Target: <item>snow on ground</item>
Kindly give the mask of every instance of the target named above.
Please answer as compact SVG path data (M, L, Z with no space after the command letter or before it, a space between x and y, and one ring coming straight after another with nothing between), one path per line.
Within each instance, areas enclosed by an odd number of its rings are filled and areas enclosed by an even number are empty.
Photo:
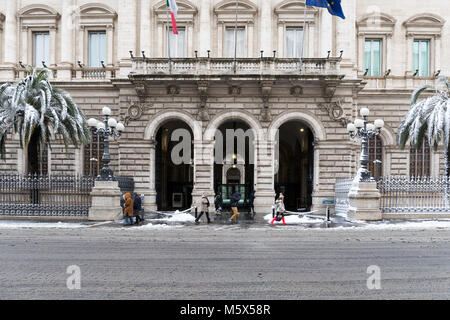
M349 228L356 229L364 229L375 230L380 229L397 230L420 229L450 229L450 219L441 219L439 220L413 220L407 221L403 220L399 221L389 221L373 222L369 223L360 221L361 225L357 227L353 226ZM341 226L338 228L346 228Z
M320 219L303 216L291 215L293 216L287 216L286 215L285 220L287 224L295 224L293 225L300 224L304 224L319 223L323 222L323 219ZM264 217L264 220L268 222L269 224L273 219L273 218L272 214L269 214ZM284 222L280 221L280 222L275 221L274 225L278 224L282 224Z
M32 221L10 220L0 220L0 229L11 229L34 228L45 228L68 229L74 229L83 228L87 225L82 223L62 222L46 222Z
M178 212L173 213L173 215L168 215L167 217L158 219L152 219L152 221L161 222L178 223L182 223L195 222L195 217L190 214L186 213L182 213L177 211Z

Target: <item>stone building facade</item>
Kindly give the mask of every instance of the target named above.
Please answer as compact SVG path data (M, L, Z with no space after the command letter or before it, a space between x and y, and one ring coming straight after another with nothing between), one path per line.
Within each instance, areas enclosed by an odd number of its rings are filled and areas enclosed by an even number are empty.
M68 90L88 117L99 117L104 106L110 106L115 117L123 121L127 128L122 138L111 144L112 166L117 175L134 177L137 191L145 195L145 206L152 209L182 208L197 203L204 192L212 197L218 189L228 192L228 185L243 185L245 193L254 188L256 210L267 212L272 204L276 192L286 192L290 197L290 208L320 209L323 199L333 197L335 179L352 176L358 168L360 146L348 138L346 124L356 118L361 107L370 107L371 119L382 118L387 122L379 140L372 141L371 153L375 175L442 175L442 150L399 150L395 144L396 128L408 109L411 92L417 85L434 83L437 76L448 75L450 71L449 54L445 49L450 37L450 25L443 19L450 14L450 7L437 0L429 0L425 9L422 1L395 2L385 0L341 1L347 19L343 20L332 16L325 10L305 6L305 0L239 0L237 10L238 60L229 57L234 52L235 0L178 0L178 37L168 36L166 1L146 0L45 0L4 0L0 12L0 82L18 81L26 75L24 65L47 66L53 73L52 85ZM94 144L66 152L58 139L42 157L46 174L92 174L99 165L101 142L94 139ZM250 164L248 155L233 155L230 163L214 163L215 133L233 129L253 130L252 143L245 147L255 161ZM174 146L168 133L183 127L191 133L193 150L190 162L176 166L166 158ZM6 162L0 162L0 171L27 172L27 154L11 135ZM298 60L302 40L304 60ZM168 59L169 38L172 60Z

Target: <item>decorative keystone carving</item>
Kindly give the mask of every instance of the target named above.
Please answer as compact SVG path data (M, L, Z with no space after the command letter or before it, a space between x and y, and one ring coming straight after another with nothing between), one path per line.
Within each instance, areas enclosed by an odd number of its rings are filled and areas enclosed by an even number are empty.
M345 117L344 110L342 106L343 102L343 100L339 100L339 101L331 103L319 104L318 107L322 110L326 111L331 119L335 121L340 122L343 127L346 127L349 122L349 120Z
M290 93L293 96L298 97L302 95L303 95L303 88L300 86L295 86L291 88Z
M269 107L269 101L272 89L273 83L273 81L262 81L261 84L261 92L263 103L263 108L260 115L261 121L270 121L272 120L271 113Z
M144 82L136 82L135 85L135 89L138 96L141 101L144 99L145 99L146 93L146 86Z
M174 85L169 85L167 88L167 94L170 95L176 95L180 94L180 88L178 86Z
M204 121L208 121L209 119L209 114L207 109L208 91L209 84L208 81L203 81L203 80L197 82L198 91L200 100L198 118L199 116L199 120Z
M331 102L331 100L334 96L337 88L337 83L333 82L326 82L324 85L323 89L323 93L325 98L327 101L327 102Z
M232 95L236 96L241 94L241 87L237 86L233 86L229 87L229 94Z

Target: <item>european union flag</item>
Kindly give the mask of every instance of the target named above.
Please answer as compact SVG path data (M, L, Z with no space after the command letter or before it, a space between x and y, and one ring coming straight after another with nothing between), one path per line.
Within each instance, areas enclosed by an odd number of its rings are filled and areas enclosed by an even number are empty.
M346 19L345 18L341 5L341 0L306 0L306 4L307 6L311 6L327 8L330 14L341 17L342 19Z

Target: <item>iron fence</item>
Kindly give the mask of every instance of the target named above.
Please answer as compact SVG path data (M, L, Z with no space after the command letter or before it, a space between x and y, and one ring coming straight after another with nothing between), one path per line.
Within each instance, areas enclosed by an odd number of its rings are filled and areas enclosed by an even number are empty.
M377 182L377 187L381 194L381 209L383 213L446 213L450 212L449 193L450 181L450 177L417 177L393 176L380 178Z
M91 197L90 195L95 183L95 177L87 176L51 175L52 176L34 175L6 174L0 174L0 216L21 216L34 217L38 216L59 217L80 217L87 218L91 204ZM123 177L117 177L119 184L122 193L134 191L134 182L133 178Z
M352 185L353 179L354 178L347 178L343 179L337 179L335 185L335 213L338 214L347 214L350 205L349 200L349 193Z

